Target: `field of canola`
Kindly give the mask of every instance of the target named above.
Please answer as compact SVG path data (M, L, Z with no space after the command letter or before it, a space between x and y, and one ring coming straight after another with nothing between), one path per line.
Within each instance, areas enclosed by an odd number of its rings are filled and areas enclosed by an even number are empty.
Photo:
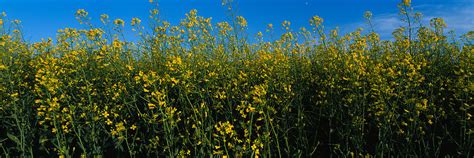
M445 30L446 26L442 18L433 18L427 26L420 23L422 16L413 10L408 0L404 0L398 5L403 26L393 31L393 40L381 40L371 24L371 12L366 12L367 27L343 35L337 30L324 30L322 18L315 16L309 20L310 28L293 31L290 22L286 21L280 26L268 25L268 29L255 35L247 35L247 21L239 15L227 22L214 22L192 9L176 27L159 18L159 10L150 11L151 29L146 29L138 17L126 22L120 19L110 19L104 14L100 18L103 24L94 26L85 10L78 10L75 16L85 29L68 28L59 30L56 38L33 43L24 41L20 20L9 20L4 12L0 17L0 157L256 157L439 157L443 156L470 157L474 156L474 77L474 30L463 35L456 36ZM124 25L130 25L140 40L132 43L123 39ZM275 29L283 29L284 33L272 41L264 40Z

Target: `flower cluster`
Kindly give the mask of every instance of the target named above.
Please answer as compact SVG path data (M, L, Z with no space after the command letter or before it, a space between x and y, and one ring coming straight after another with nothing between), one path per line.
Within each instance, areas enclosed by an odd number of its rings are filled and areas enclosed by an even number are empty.
M84 29L67 28L59 30L56 39L47 39L34 43L25 42L21 35L20 21L7 21L4 12L0 18L0 156L38 157L99 157L113 153L135 157L206 157L210 155L221 157L307 157L324 156L345 157L388 156L439 157L443 156L472 157L474 126L473 114L474 92L473 71L474 51L472 31L458 38L449 38L444 31L447 25L441 18L433 18L429 26L414 24L410 0L404 0L399 4L402 16L409 25L394 30L394 40L382 40L372 27L368 33L360 29L344 34L336 30L324 30L322 17L314 16L309 21L310 28L293 31L290 20L281 23L284 31L280 37L270 41L263 39L273 39L273 25L269 24L267 31L259 32L256 41L249 40L246 31L248 24L244 17L238 16L231 22L214 22L192 10L175 26L159 18L157 9L151 11L150 28L144 29L139 18L133 18L130 23L138 34L140 41L128 43L123 37L124 21L120 19L113 20L110 27L108 14L99 17L104 26L94 27L86 10L78 10L75 15L79 22L89 26ZM368 11L365 15L370 28L372 14ZM231 8L231 1L225 1L225 5Z

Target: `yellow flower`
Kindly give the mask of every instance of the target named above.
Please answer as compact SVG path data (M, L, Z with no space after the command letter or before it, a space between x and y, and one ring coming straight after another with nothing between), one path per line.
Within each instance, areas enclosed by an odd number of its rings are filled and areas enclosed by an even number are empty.
M136 125L132 125L130 128L132 130L134 130L138 127Z
M251 146L252 150L256 150L257 148L256 144L254 144Z
M118 49L122 48L122 43L120 41L116 40L115 40L112 42L113 48Z
M76 16L83 17L87 16L88 15L88 11L87 13L84 9L80 9L76 11Z
M177 79L173 77L171 78L172 86L173 86L179 83L179 79Z
M238 23L241 27L247 27L248 23L247 23L246 19L241 16L239 16L237 17Z
M403 0L403 4L407 6L410 6L411 2L411 0Z
M109 17L110 16L106 14L102 14L100 18L100 19L103 24L106 24L108 21Z
M126 129L123 122L121 122L115 125L117 132L120 132L126 130Z
M105 118L109 116L109 114L106 110L105 112L104 110L103 115Z
M3 23L3 20L1 18L0 20L0 25L4 24Z
M111 136L112 134L114 136L118 134L119 133L115 130L112 130L111 132Z
M273 27L273 23L272 25L271 23L266 26L270 29L274 28Z
M18 97L19 94L18 93L14 93L10 95L13 99L14 98Z
M134 70L132 69L134 68L130 65L126 65L127 69L130 71Z
M113 122L109 119L107 119L106 123L107 125L111 125Z
M152 103L148 103L148 107L151 111L152 110L156 108L156 105Z
M115 21L114 19L114 24L119 25L121 25L123 27L125 23L122 19L116 19Z
M311 20L310 21L311 26L316 26L320 25L323 21L323 19L318 16L313 16Z
M133 26L138 25L142 22L141 21L139 18L133 18L131 22L132 27Z

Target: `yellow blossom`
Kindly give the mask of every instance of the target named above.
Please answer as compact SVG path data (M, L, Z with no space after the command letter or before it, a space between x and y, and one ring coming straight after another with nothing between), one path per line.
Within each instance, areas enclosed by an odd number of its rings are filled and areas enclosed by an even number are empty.
M130 127L131 130L135 130L137 127L135 124Z
M139 18L133 18L131 22L131 26L140 25L141 21Z
M119 25L123 27L125 23L124 22L122 19L116 19L115 21L114 19L114 24Z
M152 110L156 108L156 105L152 103L148 103L148 107L151 111Z
M411 2L411 0L403 0L403 4L407 6L410 6Z

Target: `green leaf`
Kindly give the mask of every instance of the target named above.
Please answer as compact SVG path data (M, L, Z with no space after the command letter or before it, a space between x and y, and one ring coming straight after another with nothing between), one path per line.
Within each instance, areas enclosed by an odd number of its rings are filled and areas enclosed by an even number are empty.
M21 144L19 139L15 136L11 134L7 133L7 137L13 141L17 144L19 144L17 145Z

